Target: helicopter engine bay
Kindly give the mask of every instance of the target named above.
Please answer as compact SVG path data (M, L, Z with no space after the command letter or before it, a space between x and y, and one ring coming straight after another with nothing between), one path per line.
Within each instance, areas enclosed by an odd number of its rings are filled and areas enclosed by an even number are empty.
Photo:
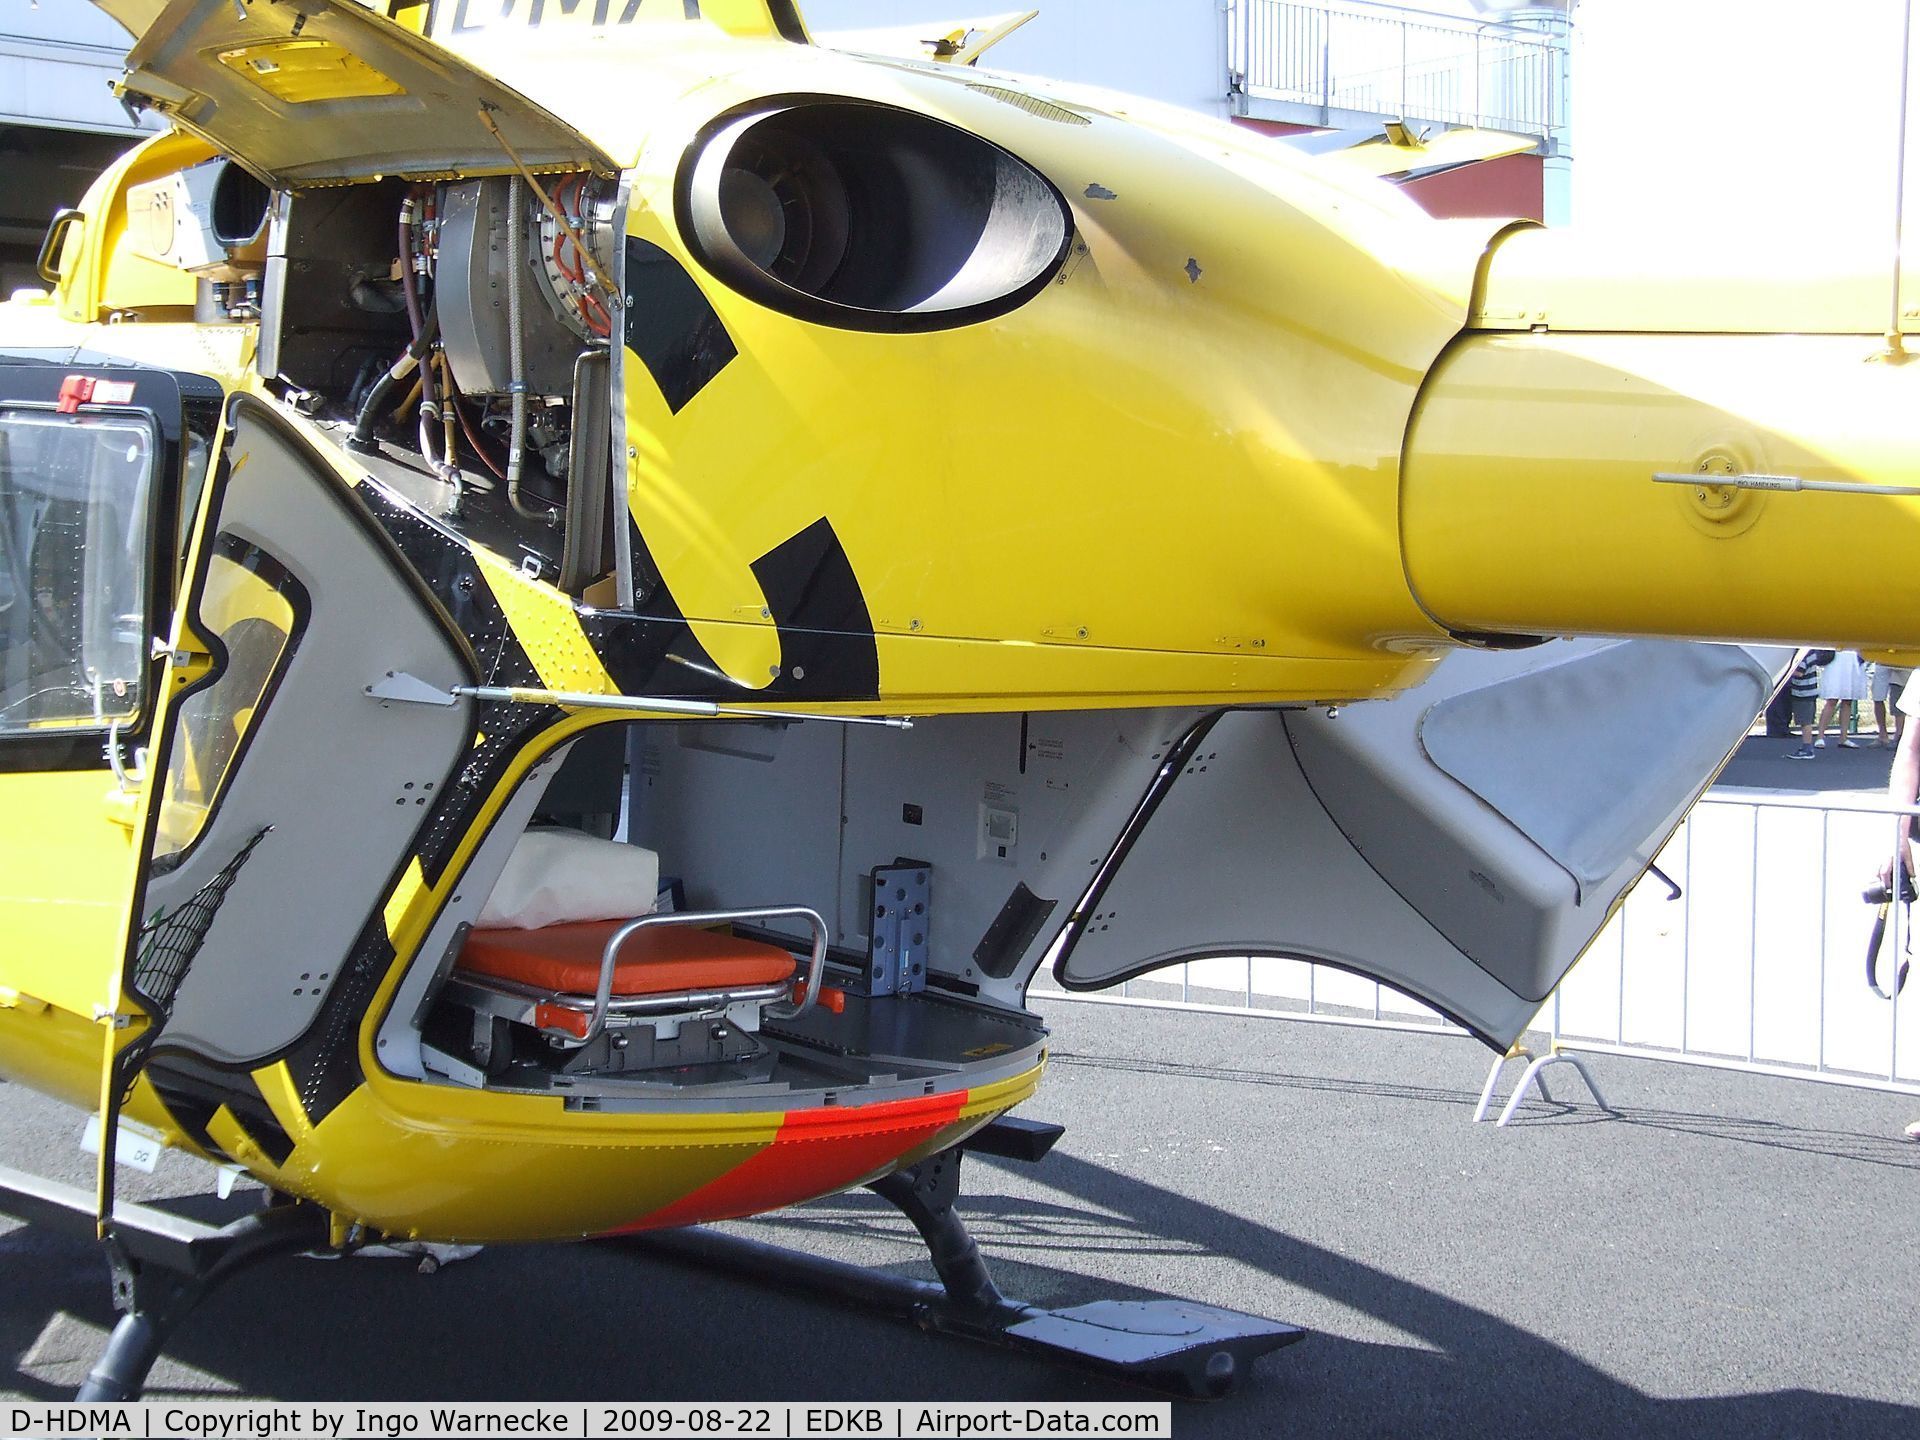
M616 203L613 186L585 172L529 180L518 176L413 184L398 181L275 195L260 270L261 373L278 378L295 404L369 459L369 466L432 512L574 592L613 568L605 522L610 439L605 429L613 296L603 288L615 251ZM569 497L592 498L596 508L569 507Z

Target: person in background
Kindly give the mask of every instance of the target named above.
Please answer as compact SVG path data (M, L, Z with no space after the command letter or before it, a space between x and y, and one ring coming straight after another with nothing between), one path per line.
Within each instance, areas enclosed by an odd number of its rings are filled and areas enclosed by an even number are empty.
M1821 668L1816 659L1817 651L1802 650L1788 682L1791 711L1791 723L1799 729L1801 744L1786 757L1792 760L1812 760L1816 758L1812 733L1818 701Z
M1910 723L1903 727L1892 764L1888 786L1888 798L1894 805L1913 806L1920 791L1920 725ZM1897 854L1902 876L1912 872L1910 835L1914 821L1910 816L1900 821ZM1908 684L1901 691L1895 707L1901 714L1910 718L1920 713L1920 685ZM1894 862L1890 859L1879 871L1881 885L1897 893L1899 888L1893 877ZM1920 1120L1905 1126L1906 1139L1920 1141Z
M1836 707L1844 707L1838 744L1840 748L1858 748L1858 743L1851 736L1858 706L1870 697L1865 667L1857 650L1840 650L1821 672L1818 694L1822 704L1814 747L1824 749L1826 731L1834 716Z
M1880 748L1889 748L1896 743L1904 727L1904 715L1891 703L1901 694L1912 672L1910 669L1892 667L1880 662L1869 664L1869 685ZM1893 711L1894 729L1893 738L1889 739L1888 712L1891 707Z

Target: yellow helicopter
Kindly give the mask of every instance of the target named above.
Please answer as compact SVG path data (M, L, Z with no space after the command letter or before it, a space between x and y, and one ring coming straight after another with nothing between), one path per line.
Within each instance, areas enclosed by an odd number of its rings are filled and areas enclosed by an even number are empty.
M1593 937L1754 720L1796 643L1920 646L1920 611L1901 591L1920 532L1913 459L1920 370L1903 362L1913 286L1864 264L1805 281L1601 248L1521 222L1432 220L1386 182L1418 138L1318 156L1173 109L984 70L966 31L916 57L819 48L791 0L96 0L134 35L121 98L170 120L53 221L40 262L49 287L0 308L0 1073L98 1115L98 1193L0 1174L0 1211L100 1227L125 1314L84 1394L135 1395L174 1318L206 1287L260 1255L370 1243L546 1241L685 1228L870 1184L921 1229L942 1284L836 1282L939 1327L1192 1395L1216 1395L1297 1329L1188 1302L1043 1311L1000 1297L954 1207L965 1149L1039 1160L1058 1131L1009 1116L1040 1084L1048 1036L1027 995L1043 963L1069 988L1096 988L1196 954L1292 954L1377 975L1506 1048ZM113 1199L114 1156L131 1136L257 1176L277 1203L215 1234ZM1785 582L1809 546L1853 557L1814 588Z

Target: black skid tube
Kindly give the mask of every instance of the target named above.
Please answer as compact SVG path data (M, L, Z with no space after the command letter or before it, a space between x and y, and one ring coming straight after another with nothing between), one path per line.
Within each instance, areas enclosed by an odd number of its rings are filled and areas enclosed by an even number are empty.
M910 1320L926 1330L1007 1348L1177 1397L1214 1400L1229 1394L1256 1358L1304 1338L1305 1329L1193 1301L1102 1301L1053 1311L1003 1297L955 1206L962 1152L956 1148L868 1186L907 1215L926 1244L939 1282L894 1275L729 1233L696 1228L633 1237L642 1247L671 1258L833 1298Z
M119 1320L76 1398L84 1402L137 1400L150 1370L176 1327L206 1295L236 1273L264 1260L289 1253L327 1247L329 1226L325 1211L303 1203L274 1206L219 1227L200 1224L148 1206L117 1202L105 1242ZM96 1233L95 1198L91 1192L0 1166L0 1211L30 1223L92 1240Z

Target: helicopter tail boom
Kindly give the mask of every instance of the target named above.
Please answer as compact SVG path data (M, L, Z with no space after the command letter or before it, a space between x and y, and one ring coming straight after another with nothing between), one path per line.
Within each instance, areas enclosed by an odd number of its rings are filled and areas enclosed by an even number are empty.
M1907 364L1872 334L1580 333L1542 327L1507 333L1466 333L1432 373L1410 425L1403 475L1402 533L1409 583L1429 613L1455 633L1662 635L1682 638L1900 646L1920 642L1920 613L1909 581L1920 540L1920 365Z

